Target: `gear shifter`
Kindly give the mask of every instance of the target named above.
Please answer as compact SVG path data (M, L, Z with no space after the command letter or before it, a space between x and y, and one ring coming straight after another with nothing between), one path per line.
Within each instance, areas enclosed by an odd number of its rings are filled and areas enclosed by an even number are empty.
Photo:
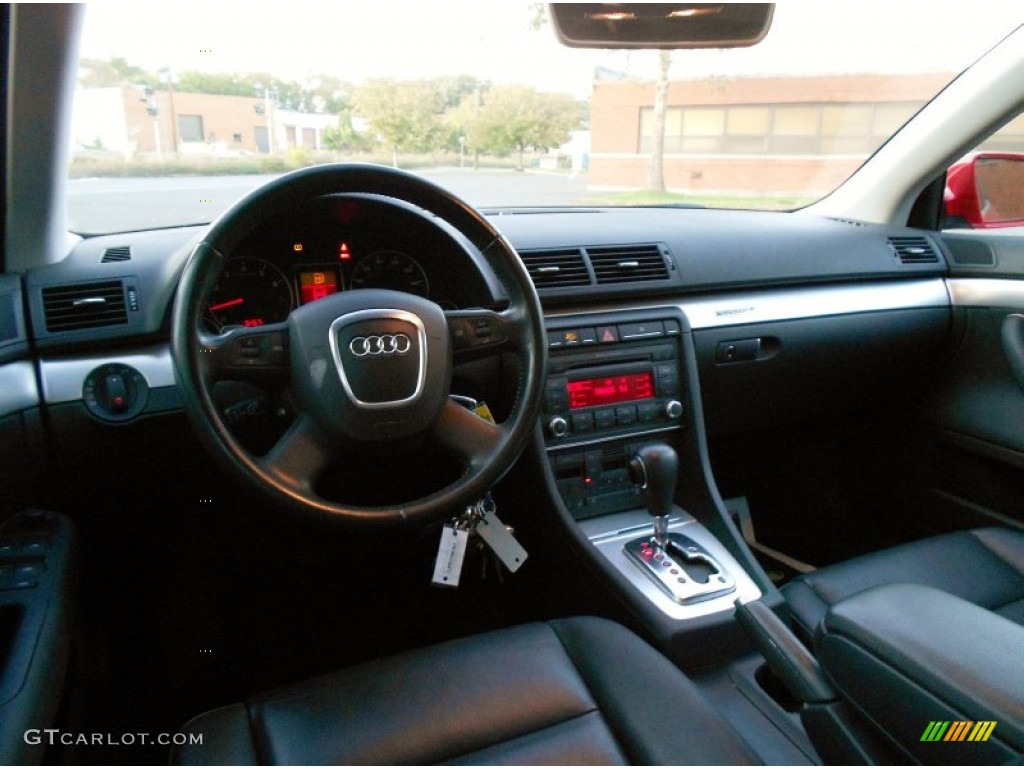
M735 581L707 551L689 536L677 532L669 533L669 522L674 500L679 462L677 454L670 446L663 444L652 444L640 448L628 464L633 481L647 491L647 512L654 518L653 537L649 535L628 542L624 547L625 553L665 592L677 603L686 604L712 598L735 591Z
M641 448L629 463L633 481L647 491L647 511L654 519L654 538L659 547L665 549L668 545L668 523L675 492L678 467L678 456L670 446L663 444L651 444Z

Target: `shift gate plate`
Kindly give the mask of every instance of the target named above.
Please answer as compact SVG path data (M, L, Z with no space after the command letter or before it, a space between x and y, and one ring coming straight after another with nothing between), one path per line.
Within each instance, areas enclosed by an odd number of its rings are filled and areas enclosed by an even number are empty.
M676 602L684 605L711 599L734 591L736 587L733 577L702 547L689 537L678 533L669 533L667 547L661 548L652 536L645 536L630 541L623 546L624 553L667 594Z

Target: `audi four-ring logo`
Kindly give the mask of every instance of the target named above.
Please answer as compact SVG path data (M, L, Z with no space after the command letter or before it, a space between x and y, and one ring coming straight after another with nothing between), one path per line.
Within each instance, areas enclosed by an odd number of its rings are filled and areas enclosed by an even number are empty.
M411 341L409 337L403 333L393 334L354 337L349 344L349 351L356 357L387 355L403 355L410 351Z

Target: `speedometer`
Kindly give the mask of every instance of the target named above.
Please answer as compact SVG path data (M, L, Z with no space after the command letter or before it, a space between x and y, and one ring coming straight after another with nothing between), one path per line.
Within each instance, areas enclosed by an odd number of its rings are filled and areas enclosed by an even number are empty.
M351 277L351 288L378 288L399 291L429 298L429 285L425 270L410 256L397 250L383 250L371 254L362 259L355 265Z
M295 305L292 288L288 279L282 271L268 261L250 256L227 260L208 299L207 312L207 322L211 329L219 332L230 326L252 327L285 321Z

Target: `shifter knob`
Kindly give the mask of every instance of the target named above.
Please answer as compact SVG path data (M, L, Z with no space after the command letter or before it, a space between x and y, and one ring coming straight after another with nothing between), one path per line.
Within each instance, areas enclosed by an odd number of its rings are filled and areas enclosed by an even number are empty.
M655 517L668 516L671 510L675 492L678 467L678 455L670 446L663 444L653 444L642 447L636 454L629 464L634 481L647 490L648 513Z

